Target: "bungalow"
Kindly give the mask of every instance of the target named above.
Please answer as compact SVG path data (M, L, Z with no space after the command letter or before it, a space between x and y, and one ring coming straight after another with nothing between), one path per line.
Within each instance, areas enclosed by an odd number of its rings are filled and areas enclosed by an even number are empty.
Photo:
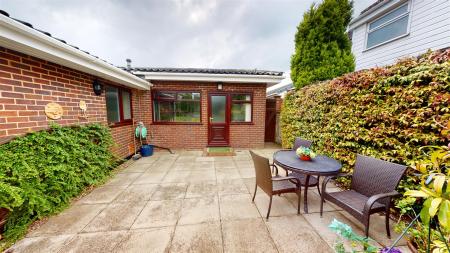
M361 14L352 20L349 25L349 32L352 42L352 51L355 57L357 70L386 65L393 63L400 58L412 56L417 56L429 50L436 50L450 47L450 1L446 0L425 1L421 0L379 0L361 12Z
M208 146L256 147L264 145L265 90L267 86L277 83L283 79L282 72L252 70L151 68L141 68L125 69L116 67L91 54L50 35L50 33L36 29L29 23L10 17L8 13L0 10L0 143L6 142L18 135L47 128L51 121L62 125L80 124L96 122L109 125L115 141L118 145L114 148L114 152L123 158L133 153L134 123L143 122L149 130L149 142L162 146L174 148L202 148Z

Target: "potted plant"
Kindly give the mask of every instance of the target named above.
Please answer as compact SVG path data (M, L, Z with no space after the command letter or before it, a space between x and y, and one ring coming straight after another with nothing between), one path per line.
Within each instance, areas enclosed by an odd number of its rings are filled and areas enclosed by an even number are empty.
M296 153L299 157L301 160L306 161L310 161L311 159L316 157L316 154L309 148L301 146L302 147L297 148Z

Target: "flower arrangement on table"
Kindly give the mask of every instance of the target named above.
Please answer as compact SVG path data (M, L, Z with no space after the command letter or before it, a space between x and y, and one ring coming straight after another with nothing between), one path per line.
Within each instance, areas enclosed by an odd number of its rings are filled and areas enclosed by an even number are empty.
M296 153L299 157L302 160L306 161L310 161L311 159L316 157L316 154L309 148L301 146L302 147L297 148Z

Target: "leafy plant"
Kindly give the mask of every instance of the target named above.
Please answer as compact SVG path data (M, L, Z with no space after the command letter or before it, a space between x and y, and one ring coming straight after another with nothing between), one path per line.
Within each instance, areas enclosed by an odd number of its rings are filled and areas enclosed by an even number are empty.
M299 147L300 148L297 148L296 153L299 157L300 156L302 155L307 156L311 158L315 158L316 156L316 155L310 148L304 147Z
M351 19L353 2L348 0L325 0L317 5L313 4L307 12L303 15L303 19L297 28L297 32L295 36L295 52L291 58L291 77L295 86L300 88L313 82L323 80L327 80L354 70L354 58L351 52L351 43L346 31L346 29Z
M109 175L117 160L111 153L112 138L108 128L99 124L93 124L80 126L64 127L53 124L49 130L31 133L0 146L0 207L6 208L11 211L8 217L0 247L3 248L24 234L27 228L34 220L57 213L67 206L70 200L81 193L87 186L99 184Z
M378 252L378 248L370 244L370 239L362 236L360 236L353 232L352 228L350 226L335 219L334 218L332 222L329 226L330 229L337 234L342 238L350 242L352 246L351 252L359 252L374 253ZM335 251L338 253L345 253L347 252L344 245L342 241L340 241L335 244ZM358 250L359 247L362 250Z

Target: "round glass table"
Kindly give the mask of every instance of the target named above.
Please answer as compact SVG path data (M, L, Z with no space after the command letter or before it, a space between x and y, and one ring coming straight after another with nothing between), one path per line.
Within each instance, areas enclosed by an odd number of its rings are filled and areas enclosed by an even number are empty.
M318 155L310 161L304 161L300 159L297 155L295 151L291 150L281 150L274 153L273 160L275 164L287 170L305 175L306 181L304 187L304 209L305 213L308 213L307 198L308 188L310 176L328 176L335 175L339 173L342 166L341 163L334 159L323 155Z

